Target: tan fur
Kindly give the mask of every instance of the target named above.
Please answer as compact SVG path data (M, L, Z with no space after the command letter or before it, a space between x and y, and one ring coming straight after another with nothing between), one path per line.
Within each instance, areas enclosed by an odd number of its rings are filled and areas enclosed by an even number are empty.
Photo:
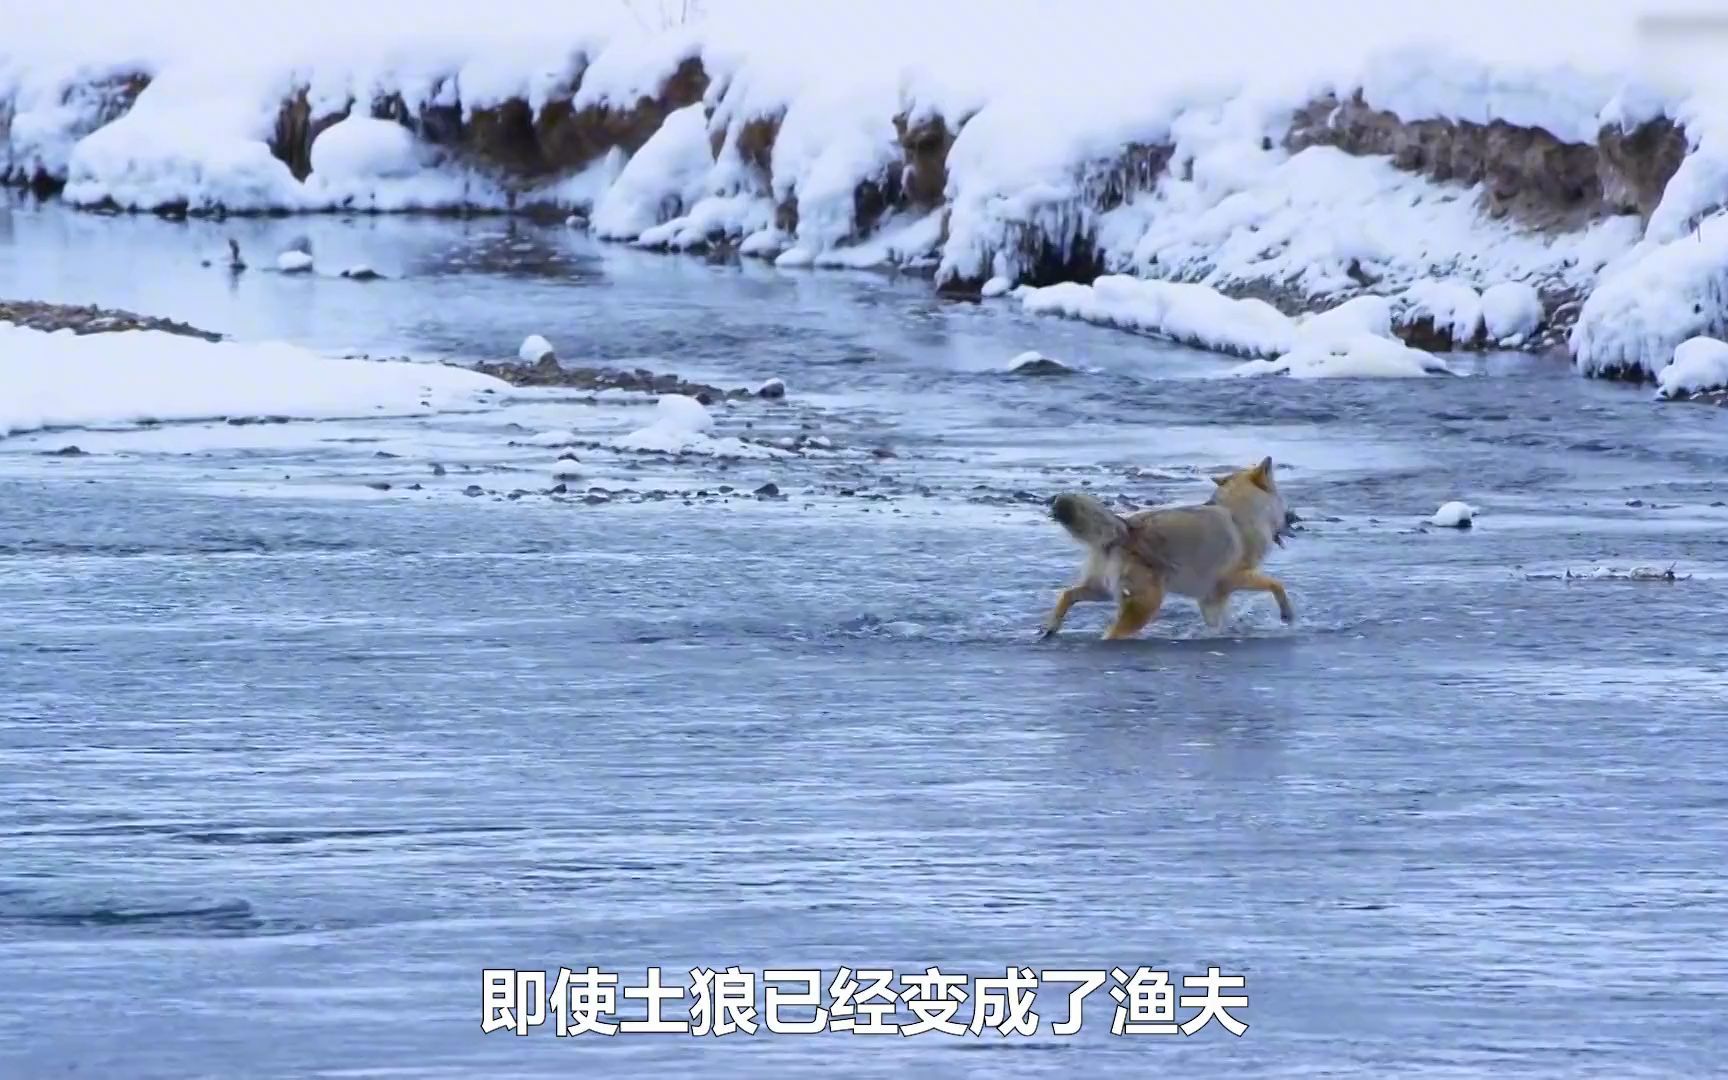
M1042 631L1045 637L1058 632L1073 604L1090 600L1115 600L1119 611L1105 635L1106 640L1133 637L1156 616L1167 594L1173 592L1198 600L1206 624L1215 631L1222 626L1231 593L1244 590L1271 592L1286 623L1296 617L1283 585L1258 569L1288 524L1287 508L1275 482L1273 462L1268 456L1257 465L1215 478L1216 490L1208 503L1117 515L1093 497L1075 492L1053 499L1052 514L1088 551L1078 582L1062 592Z

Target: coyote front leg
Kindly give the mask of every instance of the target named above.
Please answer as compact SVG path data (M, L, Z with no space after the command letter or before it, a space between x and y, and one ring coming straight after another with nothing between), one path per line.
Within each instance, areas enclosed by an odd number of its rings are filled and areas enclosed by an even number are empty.
M1059 630L1072 606L1077 602L1103 600L1108 598L1107 591L1089 581L1064 589L1059 595L1056 605L1047 619L1040 634L1040 638L1046 638L1054 634Z
M1282 621L1289 623L1294 621L1295 613L1281 582L1265 574L1251 570L1243 570L1235 572L1226 582L1231 590L1263 591L1271 593L1276 600Z

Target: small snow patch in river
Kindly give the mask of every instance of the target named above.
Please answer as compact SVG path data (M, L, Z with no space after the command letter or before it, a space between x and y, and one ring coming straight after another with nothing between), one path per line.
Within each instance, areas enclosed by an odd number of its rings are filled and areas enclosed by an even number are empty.
M1430 524L1441 527L1456 528L1470 528L1477 512L1476 508L1464 502L1455 500L1444 503L1428 520Z
M555 355L553 347L547 338L537 334L533 334L524 339L518 350L518 358L528 363L536 363L547 357L551 357Z

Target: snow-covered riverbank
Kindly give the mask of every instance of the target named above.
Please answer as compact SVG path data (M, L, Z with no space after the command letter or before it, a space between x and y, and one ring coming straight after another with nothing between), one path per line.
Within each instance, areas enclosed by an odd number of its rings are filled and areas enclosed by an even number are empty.
M679 250L717 248L796 265L894 265L932 272L943 289L990 294L1114 274L1195 284L1303 314L1368 292L1392 298L1398 336L1423 347L1536 347L1566 336L1584 374L1655 378L1687 337L1728 331L1721 204L1728 199L1723 100L1683 54L1727 29L1698 20L1636 21L1640 8L1619 0L1430 8L1343 0L1296 9L1238 0L1194 12L1096 0L1057 20L1033 3L807 5L765 0L709 0L708 4L522 5L491 21L454 2L378 3L353 11L322 1L238 13L212 4L142 4L97 15L88 1L13 15L0 51L0 171L86 207L186 212L549 208L582 216L605 238ZM1495 326L1494 296L1516 296L1518 311Z

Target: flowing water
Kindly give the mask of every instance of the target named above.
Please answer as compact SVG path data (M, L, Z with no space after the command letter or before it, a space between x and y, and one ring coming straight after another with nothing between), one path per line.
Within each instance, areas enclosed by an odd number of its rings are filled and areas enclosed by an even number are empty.
M596 445L647 416L645 398L540 391L511 394L493 410L419 418L59 431L0 439L0 1075L161 1077L681 1075L1134 1076L1169 1067L1236 1075L1701 1075L1728 1055L1728 758L1720 734L1728 685L1728 412L1651 403L1646 391L1582 381L1552 359L1467 357L1465 379L1309 382L1215 378L1231 361L1121 333L933 298L925 281L638 254L565 228L494 220L335 218L180 223L0 208L0 296L124 306L251 338L454 361L507 357L526 333L548 335L566 361L669 371L730 386L783 377L789 397L722 408L718 432L793 445L777 457L639 456ZM863 970L1165 969L1176 982L1214 966L1246 978L1245 1034L1112 1035L1111 982L1087 998L1080 1032L1058 1036L1067 987L1044 987L1035 1035L579 1035L482 1033L482 970L592 967L637 987L651 965L683 985L691 968ZM1285 628L1266 596L1241 596L1218 636L1180 599L1137 642L1100 643L1104 605L1082 605L1055 641L1034 631L1080 554L1045 514L1049 495L1080 486L1139 505L1205 498L1210 473L1271 455L1305 529L1272 559L1300 614ZM382 282L221 269L229 235L260 265L303 236L326 268L369 262ZM1012 377L1006 360L1032 348L1086 369L1066 377ZM1421 518L1452 497L1482 509L1470 531L1425 528ZM1564 574L1673 564L1681 581L1569 580ZM575 462L536 434L572 431Z

